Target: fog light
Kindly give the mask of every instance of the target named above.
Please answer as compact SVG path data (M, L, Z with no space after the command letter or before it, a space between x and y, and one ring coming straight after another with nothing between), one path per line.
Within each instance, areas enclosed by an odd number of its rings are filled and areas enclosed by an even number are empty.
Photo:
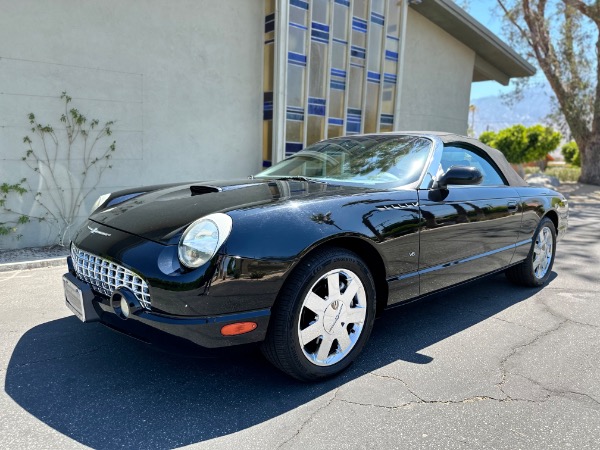
M126 318L128 318L130 314L130 310L129 307L127 300L123 297L121 297L120 304L121 311L122 315Z
M231 336L238 335L250 332L257 328L257 324L254 322L237 322L239 323L234 323L226 325L221 328L221 334L225 336Z
M116 315L123 319L127 319L141 309L141 305L133 293L128 289L122 287L113 292L111 299L111 305Z

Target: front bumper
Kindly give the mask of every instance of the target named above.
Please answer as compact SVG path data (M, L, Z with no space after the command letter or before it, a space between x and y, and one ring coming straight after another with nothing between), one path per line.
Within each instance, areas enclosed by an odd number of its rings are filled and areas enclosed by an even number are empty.
M69 257L69 272L63 276L82 291L94 310L99 321L107 326L144 342L164 347L178 347L192 345L208 348L215 348L228 347L262 341L265 337L270 316L270 309L263 309L211 316L185 317L162 314L140 309L130 314L128 318L124 318L116 312L109 298L92 290L90 285L78 279L74 274L71 261ZM221 331L222 327L228 324L247 321L254 322L258 325L253 331L244 334L233 336L222 336Z

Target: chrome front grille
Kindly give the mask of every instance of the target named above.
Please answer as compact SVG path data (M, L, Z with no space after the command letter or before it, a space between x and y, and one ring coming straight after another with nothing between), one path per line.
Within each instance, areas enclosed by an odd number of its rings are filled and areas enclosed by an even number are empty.
M78 278L90 284L94 290L109 297L119 287L124 287L132 291L143 307L147 309L151 309L151 300L148 286L144 279L126 268L78 248L74 245L71 245L71 254L75 270Z

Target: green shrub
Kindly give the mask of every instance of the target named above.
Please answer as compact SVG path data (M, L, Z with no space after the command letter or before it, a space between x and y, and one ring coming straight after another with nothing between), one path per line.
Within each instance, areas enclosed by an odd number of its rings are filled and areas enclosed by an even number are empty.
M565 161L569 164L579 167L581 167L581 163L579 150L577 145L575 141L570 141L562 146L561 151L564 157Z
M486 131L479 136L479 140L501 151L509 162L516 164L536 161L544 159L547 155L559 145L562 135L550 127L546 127L539 124L529 127L518 124L501 130L497 132L491 131Z
M576 182L579 178L581 174L581 167L571 167L567 166L565 167L550 167L546 169L545 174L551 176L558 178L562 182Z

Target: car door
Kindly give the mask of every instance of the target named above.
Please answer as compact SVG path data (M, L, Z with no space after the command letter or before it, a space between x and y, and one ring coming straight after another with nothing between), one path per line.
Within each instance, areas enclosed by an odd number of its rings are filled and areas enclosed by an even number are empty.
M484 152L474 147L453 144L444 146L440 167L444 171L453 166L469 166L478 168L484 177L479 185L460 186L451 184L445 189L419 190L419 202L423 223L420 232L420 252L419 257L420 293L423 294L447 287L504 267L510 263L518 237L521 221L520 199L516 190L508 185L501 172Z

